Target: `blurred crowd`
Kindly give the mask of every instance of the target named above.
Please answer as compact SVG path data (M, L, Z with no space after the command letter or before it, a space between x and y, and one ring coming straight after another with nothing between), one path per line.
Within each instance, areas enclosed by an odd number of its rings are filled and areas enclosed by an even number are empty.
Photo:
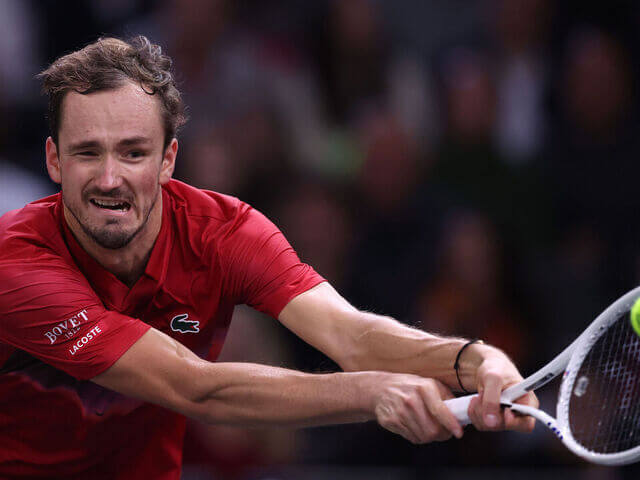
M426 331L480 338L502 347L528 374L561 350L603 307L640 281L640 229L633 220L640 210L640 136L637 131L640 4L632 1L470 0L99 0L0 0L0 214L57 190L45 175L43 149L46 136L45 104L34 76L56 57L105 35L146 35L172 56L191 119L181 133L176 177L191 184L240 197L266 214L280 227L299 254L358 307L386 314ZM372 425L320 428L300 432L211 428L193 424L185 447L186 478L248 478L253 467L276 470L286 464L392 465L418 467L508 464L580 465L540 428L533 435L468 433L466 440L416 448ZM329 360L269 320L241 307L235 317L222 359L261 362L318 372L336 368ZM619 478L629 472L608 470L606 478ZM555 398L541 398L552 409Z

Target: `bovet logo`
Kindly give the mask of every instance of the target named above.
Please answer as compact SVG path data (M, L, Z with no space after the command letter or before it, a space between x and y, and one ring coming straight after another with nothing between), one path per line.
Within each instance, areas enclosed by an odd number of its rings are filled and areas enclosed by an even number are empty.
M84 309L75 315L61 322L44 334L45 337L49 339L50 344L55 344L59 337L63 336L67 339L71 338L76 333L80 330L81 325L89 321L88 315L86 309Z

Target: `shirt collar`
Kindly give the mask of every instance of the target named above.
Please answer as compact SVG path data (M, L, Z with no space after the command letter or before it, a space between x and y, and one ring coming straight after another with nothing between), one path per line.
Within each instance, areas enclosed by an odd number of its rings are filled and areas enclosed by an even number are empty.
M162 192L163 211L161 228L153 247L143 275L131 289L101 265L90 255L85 251L76 239L64 218L61 193L56 204L56 213L59 218L64 238L71 254L79 268L87 278L92 286L104 301L105 294L111 304L120 308L127 297L138 296L133 294L141 289L147 291L152 287L154 291L163 283L167 273L168 265L173 242L173 233L171 217L171 199L163 187Z

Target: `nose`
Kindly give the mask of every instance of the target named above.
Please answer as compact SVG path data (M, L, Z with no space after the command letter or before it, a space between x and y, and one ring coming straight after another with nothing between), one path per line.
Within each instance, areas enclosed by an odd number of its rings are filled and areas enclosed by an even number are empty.
M104 191L109 191L121 186L122 182L121 166L116 156L107 153L99 163L97 171L94 179L97 187Z

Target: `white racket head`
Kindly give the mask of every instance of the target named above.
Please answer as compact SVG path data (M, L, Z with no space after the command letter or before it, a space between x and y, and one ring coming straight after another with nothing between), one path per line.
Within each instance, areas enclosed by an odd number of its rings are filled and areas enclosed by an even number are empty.
M620 298L599 315L578 339L564 374L559 394L557 410L557 420L564 444L576 454L592 462L609 465L621 465L640 460L640 337L630 325L630 310L640 295L640 286Z

